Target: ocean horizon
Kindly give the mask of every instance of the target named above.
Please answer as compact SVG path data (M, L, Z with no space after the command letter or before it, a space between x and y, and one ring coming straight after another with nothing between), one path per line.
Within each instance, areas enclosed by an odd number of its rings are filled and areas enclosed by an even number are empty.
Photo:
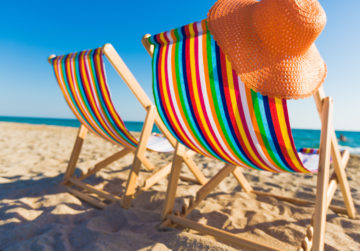
M52 118L30 117L4 116L0 116L0 122L6 122L21 123L41 125L63 126L68 127L79 127L80 123L77 119L65 118ZM296 149L303 148L318 148L320 140L320 129L308 129L292 128L293 137L295 142ZM360 155L360 131L349 131L337 130L336 134L338 138L342 135L346 137L347 141L345 142L339 142L340 148L343 149L347 149L352 154ZM129 130L135 132L140 132L144 123L140 121L123 121L128 129ZM159 129L154 125L153 132L160 133Z

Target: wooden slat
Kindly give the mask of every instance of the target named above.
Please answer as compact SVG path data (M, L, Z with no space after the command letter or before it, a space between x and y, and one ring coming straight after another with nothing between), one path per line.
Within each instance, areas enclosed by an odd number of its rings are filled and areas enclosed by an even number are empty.
M147 170L151 171L155 169L155 166L144 156L146 155L141 155L143 156L139 156L139 158L143 165Z
M105 191L97 189L95 187L85 183L74 178L69 178L69 180L72 184L90 192L94 193L100 196L113 202L116 202L121 201L121 198L117 196L111 194Z
M194 184L202 185L196 178L185 176L187 175L180 175L180 179L183 181L188 182L190 182Z
M348 150L344 150L342 153L341 160L341 165L343 169L345 169L350 158L350 154Z
M336 175L332 175L332 179L331 177L328 185L327 196L327 208L329 208L333 197L335 193L337 186L338 182L337 181L336 174L334 173Z
M196 194L196 201L200 201L204 199L214 188L236 168L236 166L230 164L226 164L219 172L204 185L202 187Z
M188 167L189 169L200 184L204 184L208 181L207 180L203 174L198 168L193 160L188 156L187 151L186 153L183 158L184 158L184 162Z
M123 157L130 153L134 151L134 149L126 148L122 150L118 152L117 152L103 160L98 163L93 167L95 168L90 169L87 173L83 175L78 178L80 180L82 180L94 174L103 168Z
M356 213L350 189L344 168L342 168L341 158L336 136L334 129L332 129L331 134L331 155L333 159L333 163L338 179L341 191L343 195L346 208L347 208L347 213L349 217L354 219L356 217ZM316 93L315 92L314 98L320 117L321 117L325 95L323 88L324 87L320 87Z
M167 139L171 145L175 148L176 146L177 141L174 137L168 130L167 128L162 121L158 113L156 113L155 120L155 124L158 128L163 134Z
M77 136L74 144L70 159L65 173L64 176L63 184L66 184L67 180L73 175L81 150L84 140L87 134L87 129L82 123L78 130Z
M334 171L330 178L327 195L327 207L332 207L331 204L332 199L336 191L337 186L339 182L338 181L337 176L335 171ZM350 157L349 151L347 150L345 150L342 155L341 162L341 168L344 168L345 170L348 161ZM348 211L345 211L345 215L347 212Z
M325 93L323 88L322 86L315 92L314 96L315 104L321 119L321 116L323 108L323 101L325 98Z
M171 171L169 176L169 180L167 188L166 196L161 216L163 220L165 219L167 215L171 213L174 206L175 199L178 182L180 174L181 166L183 162L183 156L185 153L185 147L179 143L178 142L175 148L175 154L172 165Z
M251 186L241 171L239 167L236 167L232 173L240 185L243 189L244 191L248 193L253 191L252 187Z
M129 176L126 187L122 205L125 208L129 208L131 204L131 201L136 193L137 181L140 169L142 163L139 156L144 156L148 140L151 134L151 131L153 127L155 114L156 114L156 107L152 105L147 108L147 114L145 119L138 146L136 150L133 164L129 174Z
M67 186L64 187L68 190L67 191L71 193L77 197L98 208L104 209L107 205L104 203L98 200L93 198L90 196L75 189L73 189Z
M225 178L237 167L235 166L230 164L226 164L219 172L204 185L200 188L196 194L195 200L190 200L189 206L187 208L184 204L182 216L186 216L193 210L194 210L199 203L206 198L209 193Z
M356 217L356 213L352 198L352 197L349 184L347 178L344 168L342 167L340 154L336 136L334 131L331 136L331 154L333 158L333 161L334 169L336 173L338 179L339 185L343 195L344 199L345 205L347 209L349 217L353 219Z
M108 59L118 73L132 92L143 107L143 108L147 109L148 107L153 105L151 101L126 65L111 44L105 44L103 47L104 54ZM175 139L167 129L160 118L157 112L155 118L155 123L160 130L169 141L174 148L176 144Z
M266 196L273 197L279 200L286 201L294 204L303 205L310 205L315 203L315 201L306 200L297 198L290 197L284 196L277 194L265 192L254 190L251 192L253 193L260 196Z
M327 199L327 193L329 178L330 159L331 145L332 118L332 102L331 98L325 98L323 106L321 120L322 124L321 133L320 143L319 164L317 183L315 207L314 220L314 228L313 251L319 251L323 250L324 244L324 239L326 223Z
M156 113L155 122L156 125L159 129L164 135L168 140L175 149L177 141L168 130L162 121L158 113ZM150 34L145 34L142 39L142 43L145 48L151 57L153 56L153 54L154 46L150 44L147 40L147 38L151 36Z
M48 61L51 65L51 60L57 56L55 54L51 54L48 58Z
M184 227L187 227L195 230L205 234L211 235L220 240L229 243L238 245L247 248L254 250L261 250L268 251L280 250L265 244L261 242L258 242L246 239L238 235L219 229L206 225L201 224L190 220L183 217L176 216L172 214L167 216L173 222Z
M141 42L142 42L143 45L151 57L152 57L154 49L154 46L149 43L148 40L148 38L152 35L148 34L145 34L142 38Z
M260 196L267 196L277 198L275 199L286 201L294 204L303 205L311 205L315 204L315 201L306 200L297 198L283 196L281 195L253 190L252 193L256 194ZM329 208L336 213L345 214L347 214L346 208L344 208L332 205L329 205Z
M185 154L187 157L187 158L191 158L195 156L196 154L196 152L192 150L187 150Z
M142 190L146 190L153 186L155 184L161 179L165 177L170 173L171 169L171 163L169 163L169 164L161 168L155 172L148 178L145 181L145 183L143 187L142 186Z
M103 47L104 54L115 69L138 100L143 107L143 108L147 109L150 105L151 107L152 103L151 101L134 76L123 61L114 48L111 44L105 44Z

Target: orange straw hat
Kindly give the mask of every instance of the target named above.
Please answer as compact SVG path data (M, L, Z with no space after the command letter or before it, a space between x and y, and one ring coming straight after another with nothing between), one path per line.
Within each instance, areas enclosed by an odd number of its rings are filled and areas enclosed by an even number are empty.
M208 13L208 27L212 35L229 59L233 67L247 87L259 92L263 95L273 96L288 99L304 98L313 94L323 82L326 76L326 66L317 49L314 42L323 29L326 23L326 14L317 0L263 0L259 2L255 0L218 0Z

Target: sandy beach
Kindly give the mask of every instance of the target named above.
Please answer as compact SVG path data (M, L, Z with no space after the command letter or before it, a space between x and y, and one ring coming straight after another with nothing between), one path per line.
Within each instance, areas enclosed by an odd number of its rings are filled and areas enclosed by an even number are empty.
M1 122L0 127L0 250L232 250L242 248L219 242L212 237L203 236L194 231L172 228L159 230L160 214L168 180L163 180L149 191L140 195L129 210L122 209L120 205L113 204L103 210L97 209L68 193L60 184L71 152L77 128L9 123ZM222 228L250 239L256 239L284 250L296 250L304 236L306 227L309 223L313 208L309 206L300 206L266 197L250 195L242 191L234 178L229 176L189 217L198 221ZM244 170L245 175L256 190L270 192L307 199L314 199L315 193L316 175L288 174L275 174L250 170ZM328 210L325 245L325 250L360 250L360 216L353 220L344 215L340 215ZM116 194L123 191L133 157L129 155L106 168L87 180L90 184ZM77 172L84 171L102 158L119 150L119 148L91 134L85 142L78 166ZM346 172L357 212L360 215L360 156L351 156ZM221 162L196 155L195 161L207 177L211 177L223 166ZM176 204L178 208L186 198L197 190L200 186L181 180L178 190L178 199ZM149 153L148 157L158 167L172 160L172 154ZM344 206L339 188L334 196L333 205ZM143 170L140 177L146 177L151 173ZM184 173L189 175L187 169L183 168Z

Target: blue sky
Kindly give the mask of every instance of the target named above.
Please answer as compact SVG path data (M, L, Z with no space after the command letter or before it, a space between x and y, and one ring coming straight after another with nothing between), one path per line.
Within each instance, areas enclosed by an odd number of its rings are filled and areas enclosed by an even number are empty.
M35 1L10 1L2 2L0 10L0 115L17 116L74 118L58 87L47 59L50 54L61 54L99 47L106 43L112 43L130 69L148 94L152 99L150 58L142 46L140 39L146 33L154 34L205 18L208 11L215 1L195 0L171 1L167 0L157 1L67 1ZM360 86L359 75L360 37L359 18L360 2L356 0L336 1L328 1L322 0L321 3L327 14L328 23L316 43L319 50L328 66L328 75L324 85L326 94L334 98L334 121L336 129L360 131ZM145 114L135 98L111 67L107 67L108 73L108 80L114 101L118 111L125 120L142 121ZM321 128L312 97L304 100L289 101L290 118L294 128Z

